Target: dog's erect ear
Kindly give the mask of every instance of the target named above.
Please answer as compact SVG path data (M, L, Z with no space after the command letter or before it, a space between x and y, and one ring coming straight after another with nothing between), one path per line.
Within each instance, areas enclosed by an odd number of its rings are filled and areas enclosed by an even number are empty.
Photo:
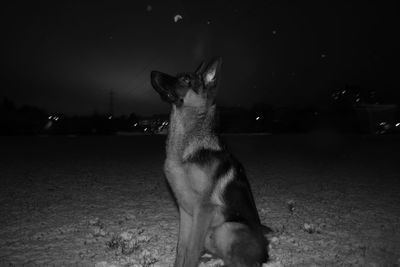
M177 82L177 78L161 72L157 71L152 71L151 74L151 83L153 87L160 95L162 99L166 101L171 103L175 101L177 97L174 91L174 88Z
M211 62L207 67L202 74L203 81L205 86L207 89L214 88L217 86L219 80L222 61L223 60L219 57L211 61Z
M198 67L195 72L195 74L202 74L202 73L204 70L205 66L205 62L203 60Z

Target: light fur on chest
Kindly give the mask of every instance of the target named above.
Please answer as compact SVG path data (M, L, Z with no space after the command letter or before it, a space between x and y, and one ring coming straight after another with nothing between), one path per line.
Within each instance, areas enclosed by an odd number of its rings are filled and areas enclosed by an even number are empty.
M167 159L179 160L184 161L201 149L221 150L218 138L212 131L213 118L215 111L215 107L213 107L206 113L193 109L179 110L174 107L171 113L169 131L167 141Z
M191 163L182 163L174 161L170 161L166 160L164 168L165 174L169 184L177 200L179 205L183 207L189 214L191 214L196 204L201 203L212 194L213 184L212 178L216 168L216 164L211 164L206 167Z
M195 154L204 149L209 150L218 151L222 149L219 143L218 137L212 131L212 119L214 115L214 108L205 115L199 115L198 110L194 109L185 109L185 110L173 108L170 119L170 124L166 148L167 156L164 167L165 175L178 202L188 213L191 213L195 204L201 203L212 194L213 181L214 173L218 164L217 160L212 161L205 164L200 164L189 161Z

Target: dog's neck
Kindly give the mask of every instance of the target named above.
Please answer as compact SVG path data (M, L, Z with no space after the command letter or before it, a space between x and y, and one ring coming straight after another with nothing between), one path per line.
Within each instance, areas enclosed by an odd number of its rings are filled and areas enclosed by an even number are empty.
M216 109L215 105L214 105L207 109L203 109L192 107L182 107L178 108L174 105L173 105L170 117L170 122L166 148L167 152L167 160L173 160L184 161L187 159L197 151L201 149L221 150L217 135L215 133L213 128L214 124Z

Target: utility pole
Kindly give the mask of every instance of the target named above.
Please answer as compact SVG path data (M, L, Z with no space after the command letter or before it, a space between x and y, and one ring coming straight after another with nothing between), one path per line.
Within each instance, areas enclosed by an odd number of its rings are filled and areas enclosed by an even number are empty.
M111 119L112 119L114 112L114 93L113 89L111 89L109 95L109 114L108 118Z

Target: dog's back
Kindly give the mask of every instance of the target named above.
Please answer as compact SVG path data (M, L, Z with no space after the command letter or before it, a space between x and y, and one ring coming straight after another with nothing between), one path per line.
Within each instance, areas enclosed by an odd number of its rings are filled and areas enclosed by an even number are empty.
M258 266L267 260L267 241L263 235L259 217L246 175L242 166L223 146L214 131L216 89L220 70L221 60L215 60L205 69L203 65L194 73L184 73L175 77L157 72L152 72L152 83L163 99L172 104L172 108L167 143L167 155L164 168L167 179L171 187L178 204L180 212L180 229L175 266L183 267L193 267L197 265L201 253L205 249L223 259L226 266Z

